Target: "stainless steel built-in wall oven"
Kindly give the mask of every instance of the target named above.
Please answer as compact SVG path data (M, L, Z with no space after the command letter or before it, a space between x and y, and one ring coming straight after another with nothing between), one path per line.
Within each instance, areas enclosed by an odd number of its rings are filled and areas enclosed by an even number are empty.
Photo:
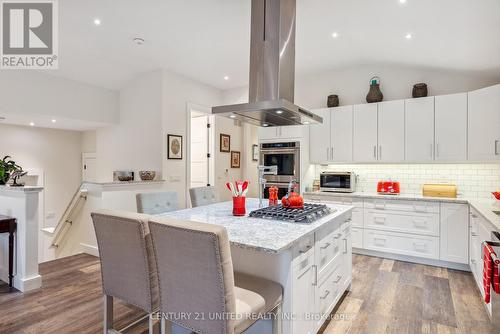
M280 199L287 192L289 182L293 180L298 184L300 190L300 142L296 141L297 142L287 142L265 143L260 144L260 165L271 166L276 165L278 169L277 175L266 175L264 176L267 181L264 191L264 198L268 198L268 189L270 186L274 186L278 187L278 194Z

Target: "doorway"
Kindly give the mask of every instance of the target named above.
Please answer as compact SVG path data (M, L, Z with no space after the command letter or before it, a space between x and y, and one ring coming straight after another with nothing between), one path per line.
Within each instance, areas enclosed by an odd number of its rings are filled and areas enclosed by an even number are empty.
M214 139L213 118L210 108L192 104L188 104L189 130L189 134L188 141L189 145L188 156L189 161L188 166L188 188L210 186L214 185Z
M95 182L96 180L96 153L83 153L82 156L82 181L85 182Z

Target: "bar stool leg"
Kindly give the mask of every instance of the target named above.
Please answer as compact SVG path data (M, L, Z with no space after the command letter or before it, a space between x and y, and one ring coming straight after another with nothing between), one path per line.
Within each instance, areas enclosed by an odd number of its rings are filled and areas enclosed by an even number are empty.
M282 334L283 321L282 310L282 304L281 304L277 306L274 311L274 315L272 327L272 333L275 334Z
M13 228L10 228L9 233L9 288L12 288L13 284L13 266L14 246L14 233Z
M113 297L105 295L103 297L104 314L103 323L103 333L106 334L113 331Z

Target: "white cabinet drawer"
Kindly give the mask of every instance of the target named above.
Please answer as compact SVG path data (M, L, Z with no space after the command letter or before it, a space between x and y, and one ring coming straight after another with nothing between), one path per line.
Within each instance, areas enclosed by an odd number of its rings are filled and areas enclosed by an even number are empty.
M333 264L340 261L340 256L342 249L342 237L341 228L337 228L337 229L331 232L327 230L320 231L316 233L315 253L316 259L317 257L316 263L318 267L318 275L319 277L323 275L331 269Z
M439 258L439 237L410 235L401 233L365 229L363 241L365 249L369 249L379 251L398 254L435 259Z
M364 203L364 208L367 209L390 210L399 211L415 212L420 213L439 213L439 202L421 201L411 201L395 199L367 199Z
M332 311L339 296L342 292L341 290L342 286L343 276L342 267L340 262L326 277L320 280L317 288L316 299L316 303L317 307L316 311L322 316L326 316ZM324 321L324 318L319 320L316 324L316 330L318 330L321 326Z
M364 225L364 212L362 208L354 208L352 211L352 222L351 222L353 227L358 227L362 228Z
M418 234L435 236L439 236L439 215L431 213L427 214L398 211L394 211L373 209L366 209L365 211L364 224L365 228L386 230L390 231L411 233Z
M304 237L299 240L293 247L293 255L294 261L298 262L314 253L314 234L310 234L310 235Z
M352 238L352 247L359 248L363 248L363 229L354 227L353 226L351 230Z

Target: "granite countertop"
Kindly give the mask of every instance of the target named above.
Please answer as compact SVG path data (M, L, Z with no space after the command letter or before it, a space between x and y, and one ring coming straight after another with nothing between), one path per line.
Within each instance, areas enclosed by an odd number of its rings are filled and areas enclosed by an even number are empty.
M374 199L391 199L396 200L429 201L448 203L454 203L469 204L481 214L483 218L490 222L496 229L500 231L500 216L495 213L492 209L494 200L461 197L455 198L431 197L425 197L420 194L381 195L376 193L357 192L351 193L345 193L325 192L318 191L314 192L305 192L304 195L314 198L314 196L331 197L367 198Z
M1 185L0 188L0 192L39 192L43 190L43 187L37 186L28 186L18 187L14 187L3 185Z
M296 242L303 237L312 233L335 218L347 212L353 208L352 206L342 205L327 205L337 211L314 222L309 224L294 223L256 218L251 218L247 216L251 211L258 209L258 199L254 199L246 198L246 207L247 215L242 217L236 217L232 215L232 202L225 202L167 213L156 216L220 225L226 227L231 245L268 253L278 253L289 248Z

